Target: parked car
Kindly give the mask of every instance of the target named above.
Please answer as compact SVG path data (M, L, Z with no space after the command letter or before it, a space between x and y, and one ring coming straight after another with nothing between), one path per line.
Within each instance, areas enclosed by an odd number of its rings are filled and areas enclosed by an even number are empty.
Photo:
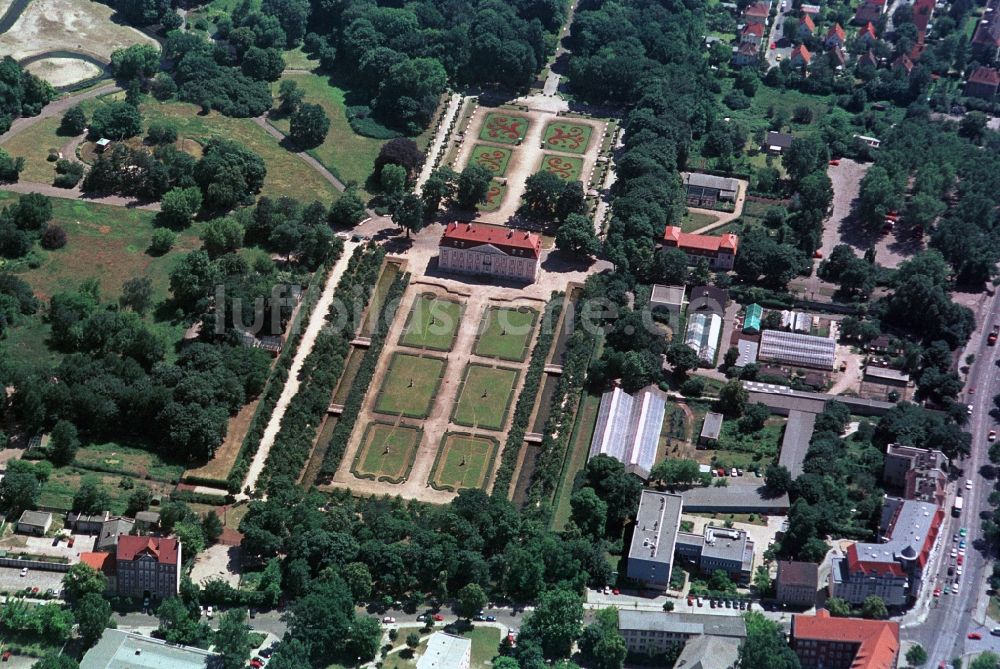
M980 633L976 632L971 632L967 635L968 639L975 640L980 640L982 639L982 635Z
M23 567L20 571L20 577L24 577L27 576L28 572L28 568L27 567Z
M444 616L443 615L439 613L435 613L433 616L433 620L439 622L444 620Z
M994 627L990 632L991 635L996 636L1000 636L1000 627Z
M396 621L395 617L389 616L384 616L382 620L383 624L394 624Z
M9 650L5 650L7 651L4 651L2 657L2 661L5 662L9 661L13 653Z
M992 442L996 441L997 436L997 432L994 430L990 430L988 434L988 441Z
M966 479L965 486L966 490L971 490L973 486L973 483L971 479Z
M496 622L497 619L496 616L491 615L487 615L486 617L485 615L485 621L488 622Z

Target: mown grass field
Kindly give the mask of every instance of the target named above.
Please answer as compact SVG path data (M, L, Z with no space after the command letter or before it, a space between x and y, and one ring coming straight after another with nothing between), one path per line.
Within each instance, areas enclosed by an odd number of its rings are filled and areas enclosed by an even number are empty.
M396 426L373 422L366 431L363 446L356 459L353 470L356 474L373 476L377 479L384 477L395 480L403 479L408 473L421 439L421 432L413 428L402 426Z
M711 215L698 212L687 211L681 221L681 227L683 232L691 232L718 221L717 217Z
M363 188L374 168L374 162L384 141L357 135L347 121L345 98L350 92L331 83L327 75L302 72L288 72L282 77L296 82L305 93L304 102L318 104L322 107L330 120L330 128L324 143L308 152L345 183L353 181ZM289 131L289 119L273 116L270 121L286 135ZM273 90L277 96L279 82L275 82Z
M163 102L147 99L141 107L146 125L154 121L164 121L174 124L181 136L205 142L214 137L228 139L255 150L267 164L267 174L261 194L272 197L291 197L307 203L317 200L328 206L339 197L339 193L330 183L251 119L226 117L214 111L206 115L201 115L196 105L179 102Z
M464 307L462 303L433 296L421 295L415 300L400 339L400 344L417 348L426 348L441 351L447 351L451 349L461 321Z
M523 361L526 356L528 348L534 329L534 325L538 315L537 311L529 309L516 309L489 307L484 316L485 324L476 343L474 351L476 355L498 358L513 361Z
M81 468L97 471L116 473L142 479L150 479L169 483L178 482L184 469L182 464L166 462L155 453L145 450L112 442L101 444L94 444L81 448L76 454L74 465Z
M481 488L485 486L498 446L496 441L488 438L457 434L447 434L442 441L441 450L432 477L432 482L439 487L446 487L456 490L467 488Z
M512 369L488 367L481 365L471 364L467 366L461 390L452 415L452 420L455 424L477 428L499 430L503 427L509 406L511 394L517 382L518 372Z
M90 203L52 198L53 217L51 222L63 228L67 235L67 245L51 252L35 246L34 254L40 262L37 267L29 267L23 262L0 261L0 268L11 271L30 284L36 296L45 301L58 292L75 290L85 279L98 279L103 300L117 300L123 283L130 278L145 276L151 278L155 302L168 297L169 273L180 254L199 248L202 242L197 238L202 225L197 224L179 233L172 251L161 257L152 257L146 253L154 229L152 212ZM57 357L46 345L50 329L40 315L27 317L9 332L3 344L8 354L27 361L42 362L50 361ZM184 329L165 321L157 321L150 315L146 319L167 342L179 341ZM0 207L15 203L19 195L0 191Z
M570 441L569 450L556 495L555 506L552 523L553 529L561 531L570 517L571 511L570 499L573 491L573 482L576 475L586 464L601 402L601 395L588 394L583 395L577 412L576 421Z
M55 176L55 162L46 161L50 149L58 150L71 138L58 135L57 130L61 122L61 116L54 116L40 121L3 143L0 147L14 157L24 157L26 161L25 168L20 175L20 180L51 184Z
M124 479L135 485L144 485L154 493L166 497L174 487L173 485L154 481L137 481L132 477L121 474L99 473L73 466L57 468L42 486L39 501L40 506L69 511L72 507L73 497L83 484L88 481L92 482L109 495L111 511L113 515L121 515L125 511L128 498L132 490L121 485Z
M375 412L392 415L403 415L415 418L424 418L428 415L437 390L445 363L443 359L432 357L420 357L406 354L396 353L391 362L375 406Z

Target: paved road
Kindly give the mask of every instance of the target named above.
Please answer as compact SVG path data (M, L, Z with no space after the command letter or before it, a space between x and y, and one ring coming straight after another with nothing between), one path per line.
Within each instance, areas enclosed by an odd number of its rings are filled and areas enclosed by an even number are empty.
M789 11L788 19L795 21L794 10L781 10L780 0L774 0L779 3L779 10L775 17L770 31L767 35L767 39L761 44L761 48L765 51L765 57L768 69L780 65L778 58L779 54L783 60L787 60L792 49L791 45L788 44L780 48L770 49L770 44L780 42L784 44L783 37L783 23L786 18L785 11Z
M904 639L921 643L928 652L929 660L926 666L935 667L942 661L947 661L968 651L984 649L990 641L973 641L966 639L970 631L986 632L983 624L988 557L980 550L981 524L980 513L989 508L987 499L993 483L981 475L982 468L988 461L987 432L997 426L989 414L993 395L1000 391L1000 374L997 369L1000 347L987 347L986 335L994 322L1000 321L1000 304L994 294L983 311L979 327L964 353L976 353L976 361L969 375L968 388L976 388L975 394L966 395L966 401L975 407L967 428L972 434L972 454L956 465L964 469L958 483L963 486L964 508L961 518L947 517L943 529L943 541L950 542L953 534L962 526L968 529L969 545L958 595L943 596L920 623L904 630ZM946 571L952 561L946 558L939 567L938 583L949 581ZM973 490L964 490L964 478L973 480Z
M147 631L158 627L159 621L155 615L135 612L117 613L111 616L118 628L130 631ZM287 627L281 612L271 611L257 613L253 619L248 620L254 630L274 634L278 639L282 637ZM212 620L205 620L211 628L218 629L219 615L215 615Z

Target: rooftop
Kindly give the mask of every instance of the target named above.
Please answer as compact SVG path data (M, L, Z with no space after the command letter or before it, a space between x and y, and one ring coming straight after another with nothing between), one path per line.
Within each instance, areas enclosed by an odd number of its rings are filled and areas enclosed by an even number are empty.
M860 644L850 669L893 669L899 649L899 624L895 622L831 617L827 610L821 608L814 616L802 615L793 615L791 636L795 640L853 641Z
M80 669L202 669L209 666L214 655L201 649L172 644L141 635L114 629L107 629L97 644L87 652L80 664Z
M901 382L908 383L910 378L908 374L899 370L884 368L872 365L865 366L864 373L865 377L870 377L878 379L882 379Z
M744 381L743 385L751 393L750 402L760 401L771 407L793 408L820 413L828 400L836 400L845 404L856 413L861 410L873 415L881 415L896 406L894 403L842 395L834 395L816 392L792 390L789 386L749 381Z
M726 616L620 609L619 614L619 630L637 630L687 633L693 635L705 635L738 638L744 638L746 634L745 620L740 616Z
M786 133L770 131L766 134L765 143L768 147L774 147L783 149L790 147L794 139L793 135Z
M790 410L780 450L779 465L784 466L794 479L803 474L803 464L813 434L817 413L794 409Z
M641 496L629 552L629 558L658 562L668 565L672 563L677 531L679 526L682 507L682 496L650 490L643 490Z
M654 463L665 412L665 400L658 391L647 389L632 396L617 386L603 395L588 457L604 454L619 460L632 472L647 479Z
M685 300L685 290L684 286L670 286L659 284L654 284L651 292L650 303L653 306L663 305L674 306L682 306Z
M139 559L144 556L149 556L161 563L168 564L177 564L180 545L176 538L165 538L125 535L121 535L118 541L116 555L118 561L129 561Z
M724 417L721 413L711 412L706 412L704 420L703 427L699 436L711 439L718 439L722 426Z
M529 256L537 258L540 254L541 240L538 234L521 230L517 230L503 226L469 222L465 223L453 222L446 227L441 240L442 245L455 247L461 244L467 244L471 247L490 245L505 251L510 251L515 249L526 252Z
M968 80L969 82L992 86L996 86L1000 85L1000 71L984 66L979 66L973 71Z
M683 504L686 510L697 513L702 510L738 508L765 513L772 509L789 509L790 503L787 493L771 498L770 493L763 485L753 485L735 484L719 487L714 486L706 487L694 487L682 492Z
M679 226L667 226L664 232L664 241L671 243L682 249L692 249L715 252L723 250L733 253L737 251L739 240L735 234L727 233L720 236L698 234L683 232Z
M882 513L883 543L854 543L847 550L848 567L852 572L877 573L890 573L902 576L903 570L900 561L917 561L921 567L925 564L943 519L943 511L933 503L886 497Z
M685 645L674 665L674 669L729 669L737 664L740 643L737 639L710 635L702 635L689 640Z
M758 355L758 345L755 341L744 339L740 339L737 343L737 347L739 352L739 356L736 362L736 367L743 367L752 363L756 363Z
M702 551L703 558L743 563L749 562L746 557L752 556L753 543L745 531L736 529L729 529L716 526L707 525L704 534L704 543Z
M426 650L416 664L417 669L457 669L463 666L463 662L471 655L472 640L467 638L442 632L435 632L429 638Z
M789 364L795 364L833 369L836 358L836 342L832 338L816 336L792 332L786 332L775 330L767 330L762 333L759 356L763 360L775 360Z
M792 561L779 561L777 564L777 579L780 584L784 585L810 587L818 590L819 584L818 565L810 562Z
M50 524L52 519L52 514L48 512L29 510L24 510L18 520L18 524L22 524L38 526L44 526Z

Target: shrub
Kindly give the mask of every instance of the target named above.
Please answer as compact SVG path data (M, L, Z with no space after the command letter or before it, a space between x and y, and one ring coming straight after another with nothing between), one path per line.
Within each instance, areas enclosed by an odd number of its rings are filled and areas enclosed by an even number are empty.
M354 132L360 135L376 139L388 140L403 136L402 134L387 127L381 124L372 117L372 111L370 107L363 105L358 106L350 106L345 109L347 115L349 124Z
M176 234L168 229L161 228L154 231L148 251L151 255L158 256L163 255L171 249L176 239Z
M53 250L61 248L66 245L67 239L65 231L60 227L50 223L45 229L40 240L42 247L48 250Z
M174 125L164 122L155 122L151 123L147 131L147 139L150 143L158 145L171 144L177 140L178 134L176 127Z

